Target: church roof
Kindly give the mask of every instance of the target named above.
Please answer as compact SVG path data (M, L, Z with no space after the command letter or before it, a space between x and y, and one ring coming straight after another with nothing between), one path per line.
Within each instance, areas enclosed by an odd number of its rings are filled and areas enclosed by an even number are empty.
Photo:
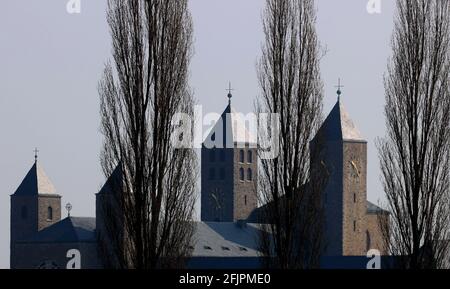
M365 142L365 140L362 136L360 132L357 128L343 105L341 100L339 99L331 111L319 130L319 133L323 133L327 140L339 140L348 141Z
M257 224L242 224L230 222L195 222L196 229L194 236L194 246L193 257L259 257L258 242L259 229Z
M56 194L56 190L54 186L50 180L41 166L36 161L25 177L14 194L15 195L31 195Z
M214 142L215 138L217 141L218 134L222 133L223 135L222 140L225 145L229 140L233 144L256 144L257 139L248 129L246 122L243 118L243 114L236 111L233 106L229 103L222 114L219 119L209 133L207 139L206 137L205 142L210 141ZM256 125L256 119L255 122Z
M96 242L96 237L95 233L96 223L95 218L85 217L68 217L40 231L36 234L23 243L66 243L89 242Z
M369 201L367 201L367 214L385 214L385 213L389 214L389 212L381 208L374 204Z

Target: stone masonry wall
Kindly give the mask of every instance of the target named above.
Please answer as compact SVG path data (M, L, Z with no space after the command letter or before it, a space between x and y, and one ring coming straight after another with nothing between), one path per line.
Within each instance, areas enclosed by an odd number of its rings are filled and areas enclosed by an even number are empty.
M56 223L61 220L61 196L57 195L38 195L38 229L39 231ZM48 208L51 207L53 211L53 216L52 220L48 219Z
M248 144L244 147L236 147L234 151L234 214L233 221L242 220L247 219L253 210L257 208L257 181L258 177L257 166L257 152L255 148L250 148ZM244 163L240 160L241 151L244 151ZM244 171L244 180L241 180L241 175L240 171L241 167ZM248 169L251 169L251 180L248 180ZM248 161L249 152L251 152L252 157L251 162Z
M367 200L366 184L367 174L367 144L364 142L344 142L343 149L343 239L343 256L361 256L366 254L366 222Z

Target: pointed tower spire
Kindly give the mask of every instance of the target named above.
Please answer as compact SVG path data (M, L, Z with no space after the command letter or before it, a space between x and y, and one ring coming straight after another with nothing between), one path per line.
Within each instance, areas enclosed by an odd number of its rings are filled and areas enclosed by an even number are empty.
M48 177L41 166L36 162L28 172L22 182L19 186L14 194L17 195L31 195L52 194L57 195L56 190L53 184Z

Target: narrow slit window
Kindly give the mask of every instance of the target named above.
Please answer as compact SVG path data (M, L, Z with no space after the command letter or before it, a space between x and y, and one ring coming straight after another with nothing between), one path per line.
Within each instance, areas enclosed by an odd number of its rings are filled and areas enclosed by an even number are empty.
M212 167L209 171L209 179L211 180L215 180L215 169L213 168Z
M47 220L53 220L53 211L52 207L48 207L47 212Z

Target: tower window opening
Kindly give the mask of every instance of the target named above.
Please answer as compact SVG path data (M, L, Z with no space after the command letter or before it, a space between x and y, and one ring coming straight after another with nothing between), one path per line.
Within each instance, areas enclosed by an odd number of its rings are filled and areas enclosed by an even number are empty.
M247 195L245 195L244 198L244 204L247 205Z
M244 181L245 178L244 173L244 169L242 168L241 167L239 171L240 173L240 180L243 181Z
M366 250L369 251L371 246L371 237L369 232L367 229L366 234Z
M253 177L252 179L252 171L249 167L247 170L247 179L248 181L252 181Z
M356 232L356 220L354 220L353 223L353 231Z
M209 173L209 179L211 180L215 180L215 170L214 168L210 168Z
M354 203L356 203L356 193L354 193L353 196Z
M224 168L220 168L220 174L219 172L220 178L220 180L224 180L225 178L225 169Z
M49 221L53 220L53 211L52 207L48 207L47 212L47 220L51 220Z
M252 151L249 150L247 154L247 161L248 163L252 163L253 159L252 155Z
M243 163L244 163L245 159L245 155L244 150L240 150L240 162Z

